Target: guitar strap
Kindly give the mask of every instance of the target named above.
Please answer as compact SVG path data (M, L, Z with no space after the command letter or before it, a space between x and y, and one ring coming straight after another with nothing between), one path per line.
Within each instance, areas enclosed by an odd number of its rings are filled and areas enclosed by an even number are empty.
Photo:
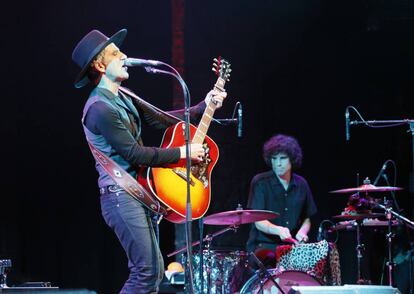
M139 108L143 110L144 112L148 113L157 118L157 120L168 126L173 125L181 121L183 121L182 120L162 110L142 99L130 90L124 87L119 87L119 90L123 93L133 98L136 102Z
M158 201L154 199L150 193L127 172L122 168L118 164L103 153L95 147L92 143L88 141L88 144L95 159L99 163L109 176L113 179L115 183L121 187L129 194L148 208L148 209L157 214L166 215L167 213L164 207L162 207Z
M140 183L114 161L99 150L88 140L89 147L95 159L102 167L105 171L114 181L118 185L134 198L139 201L150 210L155 213L165 216L169 213ZM166 112L143 100L130 90L121 86L119 90L123 93L133 98L141 109L145 112L149 113L155 117L161 122L167 125L173 125L181 121L180 119Z

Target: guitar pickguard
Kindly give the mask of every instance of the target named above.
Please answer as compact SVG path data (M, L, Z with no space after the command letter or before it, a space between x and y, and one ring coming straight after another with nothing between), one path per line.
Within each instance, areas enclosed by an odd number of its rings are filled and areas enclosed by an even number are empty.
M196 164L191 166L191 172L193 176L200 180L203 184L204 188L207 188L209 184L208 175L208 167L212 160L210 157L210 149L207 143L205 141L202 146L205 152L205 155L202 161Z

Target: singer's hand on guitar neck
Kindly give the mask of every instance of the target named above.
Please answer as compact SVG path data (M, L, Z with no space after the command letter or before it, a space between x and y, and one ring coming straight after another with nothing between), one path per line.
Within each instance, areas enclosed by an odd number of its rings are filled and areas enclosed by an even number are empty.
M190 143L190 156L193 161L200 162L202 161L205 155L205 151L202 145L203 144L196 144L192 143L191 145ZM185 146L181 146L180 149L180 158L182 159L186 158L186 148Z
M216 104L216 109L221 108L222 105L224 100L227 96L227 92L223 91L216 90L212 90L208 92L204 100L207 106L210 102L210 101L214 101Z

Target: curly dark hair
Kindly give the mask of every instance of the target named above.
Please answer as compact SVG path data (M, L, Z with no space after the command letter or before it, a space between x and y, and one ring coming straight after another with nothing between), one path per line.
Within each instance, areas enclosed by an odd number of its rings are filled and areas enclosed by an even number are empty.
M271 157L279 153L284 153L288 156L292 166L292 169L295 170L301 167L303 155L302 154L302 150L296 138L282 134L278 134L273 136L263 144L263 157L267 165L270 167L272 166L271 161Z

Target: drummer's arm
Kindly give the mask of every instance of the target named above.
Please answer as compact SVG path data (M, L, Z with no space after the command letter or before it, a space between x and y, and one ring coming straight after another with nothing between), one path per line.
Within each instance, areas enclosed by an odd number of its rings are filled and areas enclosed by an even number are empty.
M306 218L303 222L295 237L299 242L304 241L302 242L307 242L308 240L308 233L311 227L311 222L310 218Z
M266 220L255 222L255 224L256 228L266 234L276 235L280 237L283 240L288 238L292 238L289 229L285 227L279 226L273 224L267 220Z

